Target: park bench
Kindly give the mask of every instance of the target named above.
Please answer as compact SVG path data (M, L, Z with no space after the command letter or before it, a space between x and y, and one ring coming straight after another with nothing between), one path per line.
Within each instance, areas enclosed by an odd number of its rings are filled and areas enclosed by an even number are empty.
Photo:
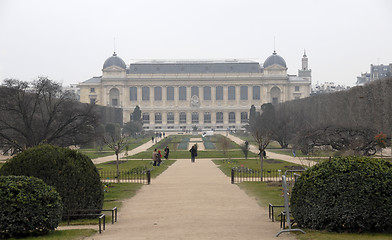
M272 220L273 223L275 219L273 218L275 218L274 215L274 208L284 208L284 206L282 205L274 205L270 203L269 204L269 219L273 219Z

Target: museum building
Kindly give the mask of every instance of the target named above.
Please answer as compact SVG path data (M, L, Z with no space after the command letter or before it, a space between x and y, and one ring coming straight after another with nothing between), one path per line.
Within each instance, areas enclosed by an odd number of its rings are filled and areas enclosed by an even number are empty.
M123 108L123 122L130 121L135 107L139 106L142 112L143 128L147 130L171 131L190 130L195 126L200 129L241 129L247 124L251 105L255 105L258 110L262 104L267 103L277 104L283 102L308 97L311 90L311 71L308 67L308 59L305 52L302 58L302 69L298 70L298 75L288 75L286 61L274 51L262 64L256 61L231 59L223 60L161 60L139 61L133 62L128 65L115 53L103 63L102 76L94 77L79 84L80 90L80 102Z

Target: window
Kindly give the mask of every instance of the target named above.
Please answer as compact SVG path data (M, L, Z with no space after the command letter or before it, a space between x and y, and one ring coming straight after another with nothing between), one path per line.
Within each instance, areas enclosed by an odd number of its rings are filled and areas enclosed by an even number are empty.
M300 87L299 86L295 86L295 91L298 91L296 92L300 91Z
M223 87L221 86L217 86L216 89L216 100L223 100Z
M223 123L223 112L217 112L216 115L216 123Z
M95 88L90 88L90 92L92 93L95 93Z
M157 112L156 114L155 112L155 124L161 124L162 122L162 117L161 113Z
M248 121L248 112L241 112L241 123L247 123Z
M145 101L149 101L150 99L150 91L149 87L142 87L142 100Z
M204 123L211 123L211 116L210 112L205 112L204 115Z
M248 100L248 87L246 86L241 86L240 89L240 99L243 100Z
M207 86L203 87L203 100L211 100L211 88L212 87Z
M130 87L130 101L137 101L137 87Z
M235 100L235 87L233 86L229 86L228 89L228 100Z
M197 112L192 112L192 124L199 123L199 113Z
M143 124L149 124L150 122L150 117L149 113L143 113L142 116Z
M278 104L278 98L277 97L273 97L272 100L272 104L274 105Z
M172 112L168 112L167 115L167 124L174 124L174 113Z
M229 112L229 123L235 123L235 113L233 112Z
M161 101L162 99L162 87L154 87L154 100L157 101Z
M260 86L253 86L253 100L260 100Z
M186 124L187 119L186 118L186 112L180 112L179 119L179 123L182 124Z
M186 91L186 87L179 87L179 100L182 101L186 101L187 96Z
M192 86L191 89L191 97L195 95L199 97L199 88L196 86Z
M173 101L174 99L174 87L169 86L169 87L166 88L167 92L167 100L169 101Z
M96 99L94 98L90 98L90 104L96 104Z
M118 99L112 99L112 106L118 106Z

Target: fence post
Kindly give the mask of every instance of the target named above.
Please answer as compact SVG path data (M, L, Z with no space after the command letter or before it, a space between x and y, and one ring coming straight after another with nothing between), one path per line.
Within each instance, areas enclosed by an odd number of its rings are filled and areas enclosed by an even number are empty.
M150 184L151 182L151 171L149 170L147 170L147 183Z
M234 184L234 168L232 168L231 171L231 184Z

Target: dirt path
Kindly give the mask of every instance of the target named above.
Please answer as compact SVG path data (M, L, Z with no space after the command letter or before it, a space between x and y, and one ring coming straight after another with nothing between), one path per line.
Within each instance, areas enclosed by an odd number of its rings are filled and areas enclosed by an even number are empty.
M154 180L153 184L144 186L134 197L125 201L119 215L119 222L113 225L109 224L104 234L95 234L91 239L203 239L276 239L275 235L279 230L279 223L269 221L266 207L260 207L255 200L246 195L237 185L230 184L229 179L209 160L196 160L196 163L192 163L188 160L178 160L166 171ZM280 235L279 239L296 239L288 233Z

